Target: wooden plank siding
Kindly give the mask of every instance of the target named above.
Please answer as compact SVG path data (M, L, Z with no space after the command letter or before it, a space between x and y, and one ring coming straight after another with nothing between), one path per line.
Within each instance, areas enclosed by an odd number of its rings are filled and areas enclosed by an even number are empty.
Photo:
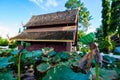
M39 50L40 50L45 47L50 47L55 48L53 49L57 52L61 51L65 51L69 49L66 48L66 42L30 42L30 46L28 47L27 48L28 51ZM20 45L19 44L18 49L22 49L22 46Z

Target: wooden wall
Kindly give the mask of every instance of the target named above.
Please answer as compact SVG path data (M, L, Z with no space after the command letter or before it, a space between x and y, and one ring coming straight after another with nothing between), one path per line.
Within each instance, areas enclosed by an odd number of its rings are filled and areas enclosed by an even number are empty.
M71 45L72 47L71 43L59 42L28 42L31 44L30 47L27 48L28 51L31 51L40 49L40 50L45 47L51 47L55 49L55 51L59 52L60 51L71 51ZM19 45L18 48L19 49L21 49L23 47Z

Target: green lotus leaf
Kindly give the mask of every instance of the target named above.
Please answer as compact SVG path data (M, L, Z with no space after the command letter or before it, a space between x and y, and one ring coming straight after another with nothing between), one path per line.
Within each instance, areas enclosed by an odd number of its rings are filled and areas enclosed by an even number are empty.
M95 35L93 34L95 33L90 33L80 38L80 42L82 42L84 44L88 44L92 42L94 42Z
M13 50L12 49L11 54L16 55L18 54L19 50Z
M47 55L51 57L55 55L57 53L53 50Z
M45 57L43 57L43 55L41 60L46 62L50 61L51 58Z
M14 62L9 62L9 60L13 57L11 56L9 57L0 57L0 69L7 67L8 65L13 63Z
M44 73L45 72L52 67L51 66L51 65L47 63L41 63L41 64L37 66L37 70L40 72Z
M33 53L32 52L28 52L25 54L25 58L29 58L33 57Z
M70 68L64 65L59 65L55 67L48 71L47 75L42 79L45 80L89 80L90 73L86 74L78 73L73 72Z
M59 52L55 55L58 56L63 60L67 60L70 56L68 52Z
M3 53L1 49L0 52L1 55Z
M61 58L58 56L56 56L52 58L52 63L56 63L60 62Z
M100 77L104 80L117 80L118 75L116 71L114 70L101 69L99 67L99 77ZM93 75L96 75L95 70L95 68L93 68L89 71L91 71Z
M16 79L15 79L13 74L10 72L3 72L5 73L0 73L0 80L18 80Z
M43 55L42 51L40 50L37 50L33 51L33 56L35 57L39 57Z

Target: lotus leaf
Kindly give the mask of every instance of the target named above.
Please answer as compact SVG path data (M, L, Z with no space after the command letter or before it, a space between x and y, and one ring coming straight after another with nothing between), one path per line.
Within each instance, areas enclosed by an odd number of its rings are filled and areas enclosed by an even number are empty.
M39 57L43 55L41 54L43 54L41 50L35 50L34 52L33 50L33 56L35 57Z
M41 63L41 64L37 66L37 70L43 73L44 72L45 72L52 67L51 66L51 65L47 63Z
M61 58L57 56L56 56L52 58L52 63L56 63L60 62Z
M8 65L13 63L14 62L9 62L9 60L13 57L11 56L9 57L0 57L0 69L7 67Z
M116 80L118 76L117 72L114 70L101 69L99 67L99 77L100 77L104 80L111 80L115 79ZM95 68L93 68L89 71L91 71L93 75L97 74L95 72Z
M52 57L53 56L57 53L53 50L49 53L48 57L49 56Z
M50 61L50 58L46 57L42 57L42 61L47 61L45 62Z
M0 80L18 80L16 79L15 79L13 74L10 72L3 72L5 73L0 73Z
M82 42L84 44L88 44L94 41L95 36L94 33L90 33L80 38L80 42Z
M48 71L47 75L42 79L45 80L89 80L89 77L90 73L86 74L78 73L73 72L70 68L64 65L59 65L55 67L49 71Z
M33 57L33 53L32 52L28 52L25 54L25 58L29 58Z
M16 55L18 54L19 50L15 50L11 51L11 54Z

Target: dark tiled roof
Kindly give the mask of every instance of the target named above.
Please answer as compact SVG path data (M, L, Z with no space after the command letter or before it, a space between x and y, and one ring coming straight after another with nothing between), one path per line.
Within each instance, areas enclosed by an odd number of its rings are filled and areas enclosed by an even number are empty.
M66 40L73 41L74 39L74 31L55 31L41 32L27 32L25 31L20 34L10 39L14 39L19 41L23 40L24 41L29 41L27 40L32 41L45 41L43 40L47 41L46 40L50 41L54 41L57 40L58 42L62 40L63 41L64 40L68 41Z
M61 12L52 13L46 14L41 15L33 16L32 17L27 24L23 25L26 27L42 26L49 25L54 25L65 24L69 24L76 23L77 22L78 10L76 9L74 10L69 10Z

